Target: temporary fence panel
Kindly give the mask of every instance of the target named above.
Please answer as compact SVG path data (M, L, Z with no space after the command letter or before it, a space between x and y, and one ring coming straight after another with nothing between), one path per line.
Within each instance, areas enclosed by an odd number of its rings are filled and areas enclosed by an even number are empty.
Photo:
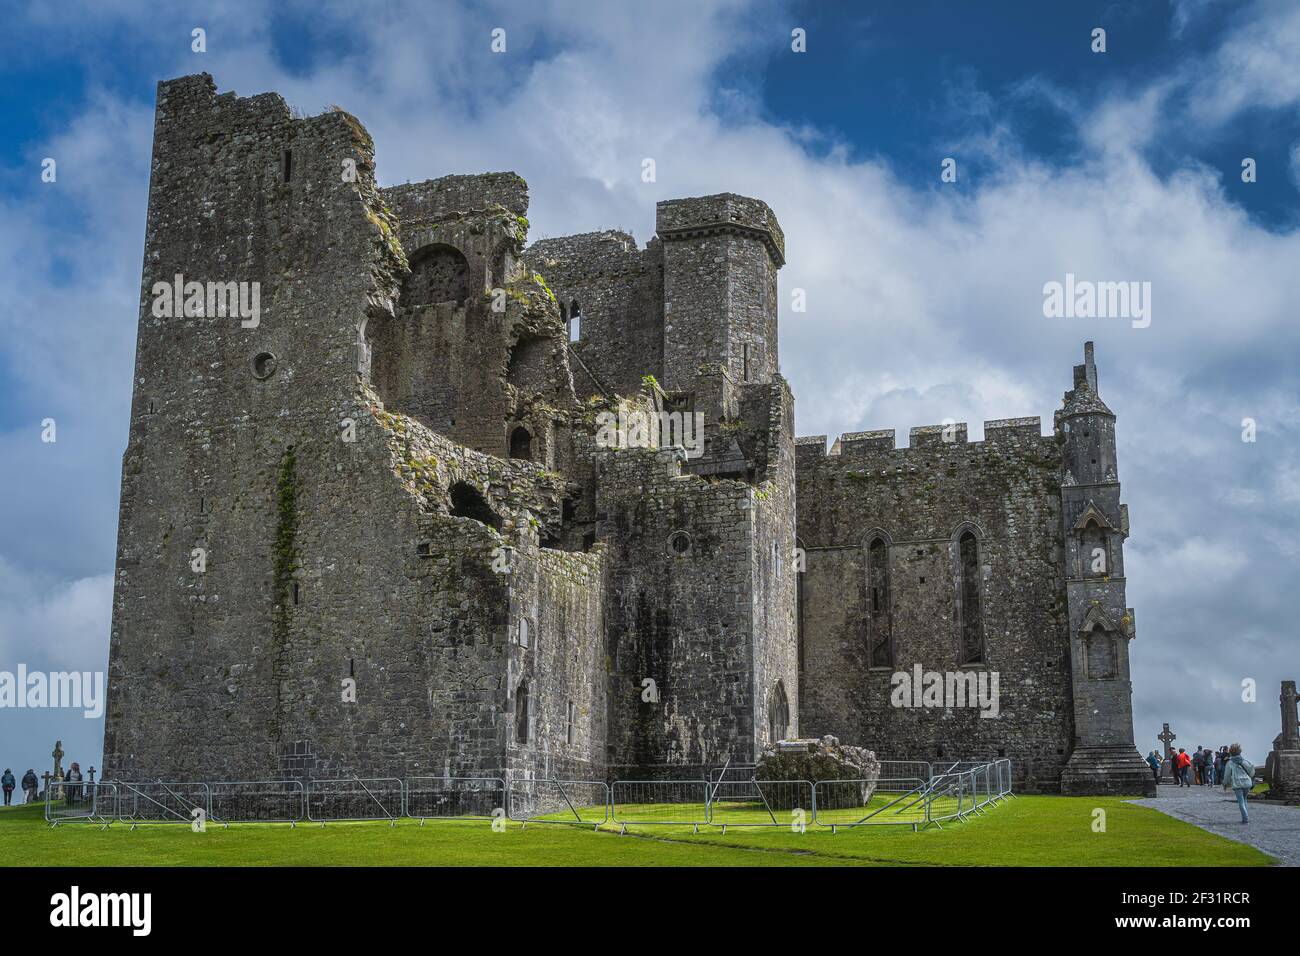
M350 778L331 780L311 780L306 784L307 820L316 823L339 821L388 820L393 823L403 814L404 794L402 781L395 778Z
M511 780L508 789L510 819L522 822L553 823L598 826L609 821L610 788L603 781L582 781L526 778Z
M503 778L495 777L413 777L406 780L406 796L405 815L416 819L491 819L497 816L504 816L506 803L506 785Z
M212 822L225 824L239 822L296 823L305 820L306 808L305 788L300 780L282 780L278 781L221 781L210 784L210 802L209 818Z
M621 825L684 825L696 826L707 825L710 785L706 780L690 781L618 781L613 782L611 790L611 820Z
M47 784L44 814L46 821L53 825L63 822L89 822L107 824L117 817L117 787L110 781L78 784Z
M773 827L804 825L812 821L814 813L813 785L807 781L789 781L759 780L753 778L743 781L722 780L711 785L708 821L714 826Z
M743 782L753 778L757 769L755 764L735 764L729 763L721 767L711 768L707 776L710 784L715 784L720 780Z
M897 780L916 778L928 780L932 777L932 764L926 761L912 760L880 760L878 777L882 779Z
M814 787L814 821L819 825L835 828L871 825L903 825L917 827L927 823L928 804L926 797L929 781L920 777L901 778L838 780L818 781Z
M118 789L118 817L122 822L137 825L148 823L169 823L192 824L207 818L209 805L209 788L206 782L129 782L115 781Z

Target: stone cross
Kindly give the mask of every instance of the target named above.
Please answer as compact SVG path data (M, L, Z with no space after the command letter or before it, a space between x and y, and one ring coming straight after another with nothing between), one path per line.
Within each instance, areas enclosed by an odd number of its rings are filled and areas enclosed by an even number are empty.
M1177 739L1177 735L1171 731L1168 723L1164 723L1162 732L1156 738L1164 743L1164 755L1165 759L1171 759L1173 751L1171 745L1172 741Z
M1297 718L1297 690L1295 681L1283 681L1281 685L1280 701L1282 725L1282 732L1277 749L1286 750L1300 750L1300 729Z
M54 759L54 767L53 778L57 781L61 781L63 777L61 765L61 760L64 754L61 744L61 740L56 740L56 745L51 755Z

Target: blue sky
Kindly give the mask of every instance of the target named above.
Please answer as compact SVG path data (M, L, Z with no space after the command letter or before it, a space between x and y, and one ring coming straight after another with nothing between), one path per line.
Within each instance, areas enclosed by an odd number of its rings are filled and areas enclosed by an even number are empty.
M379 177L386 184L461 172L515 168L531 183L533 238L618 226L649 239L656 200L728 190L766 198L788 234L782 290L806 289L808 312L781 315L782 369L794 386L801 434L969 421L975 439L985 419L1038 414L1049 424L1085 339L1096 339L1103 395L1119 415L1120 469L1134 524L1128 552L1129 594L1140 628L1132 650L1139 746L1168 719L1190 744L1240 740L1260 759L1277 729L1277 681L1297 674L1293 592L1300 549L1300 354L1297 153L1300 131L1300 8L1279 0L1118 3L856 4L755 2L395 4L231 2L165 5L129 1L32 5L7 15L0 65L0 528L0 667L103 669L106 661L120 461L126 438L155 82L199 70L243 96L274 89L307 114L338 103L359 117L376 139ZM1153 323L1145 330L1114 320L1045 320L1041 289L1066 274L1153 282ZM0 765L42 767L55 736L85 765L98 762L102 724L56 712L0 712ZM489 30L507 29L508 53L489 53ZM58 183L40 183L40 160L58 159ZM942 158L958 160L958 182L939 182ZM40 442L40 421L58 421L58 442ZM1258 421L1259 441L1240 441L1242 418ZM1257 160L1258 182L1241 182L1242 158ZM789 50L794 27L807 30L807 53ZM657 182L639 180L645 156L657 159ZM190 51L193 28L207 30L207 53ZM1241 681L1258 681L1259 702L1241 701ZM1091 52L1091 30L1107 29L1105 54Z

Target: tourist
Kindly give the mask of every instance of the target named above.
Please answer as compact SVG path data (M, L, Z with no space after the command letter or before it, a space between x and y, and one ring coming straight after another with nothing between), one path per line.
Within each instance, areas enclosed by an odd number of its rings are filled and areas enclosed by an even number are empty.
M1198 785L1203 785L1204 781L1203 769L1204 767L1204 747L1199 745L1192 757L1192 770L1194 782Z
M1248 824L1247 795L1253 788L1255 767L1242 757L1240 743L1234 743L1230 748L1223 778L1223 788L1234 790L1241 815L1241 824Z
M1174 759L1174 775L1180 787L1185 786L1190 787L1190 777L1191 757L1186 752L1185 748L1179 748L1178 753Z
M83 778L78 762L73 761L71 765L65 781L72 785L66 787L66 801L68 805L72 805L80 800L81 792L81 788L79 785Z
M1146 760L1152 770L1155 781L1159 785L1161 766L1162 762L1156 750L1152 750L1149 754Z
M1216 761L1217 779L1221 784L1227 761L1229 757L1228 749L1227 745L1222 745L1216 756Z
M4 806L11 806L12 795L16 785L16 779L10 768L6 768L2 775L0 775L0 785L3 789Z
M38 786L38 779L33 771L30 767L22 779L22 786L26 795L25 803L31 803L36 802Z
M1217 783L1218 777L1216 765L1216 759L1217 755L1215 751L1207 749L1205 757L1205 771L1207 779L1207 784L1212 787Z

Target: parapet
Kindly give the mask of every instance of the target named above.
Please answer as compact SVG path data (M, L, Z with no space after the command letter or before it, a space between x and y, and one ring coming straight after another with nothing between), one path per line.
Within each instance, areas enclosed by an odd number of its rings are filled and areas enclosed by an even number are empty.
M888 451L895 449L895 432L892 428L843 434L837 442L841 455L854 455L874 451L884 450Z
M533 266L544 269L552 262L564 267L580 263L583 272L598 275L617 274L640 262L641 253L633 236L621 230L600 231L538 240L527 247L524 254Z
M1039 416L985 421L984 426L985 441L998 442L1041 438L1041 420Z
M662 201L657 204L656 230L659 237L665 241L731 232L759 238L766 244L777 267L785 263L785 247L784 236L774 213L768 205L760 200L728 193L709 196Z
M521 176L513 172L497 172L472 175L452 175L416 183L403 184L383 189L384 196L399 217L414 217L440 219L452 214L485 210L497 205L504 207L516 216L526 216L529 204L528 186Z
M963 422L951 422L944 424L911 427L909 434L909 446L913 448L929 447L947 444L966 444L968 439L968 425Z
M794 440L796 460L796 465L799 461L824 458L826 454L827 435L813 436L798 437Z
M157 87L157 121L161 125L178 120L187 115L203 114L203 126L208 127L213 113L232 115L238 119L247 116L251 121L271 125L291 122L294 118L288 104L279 93L268 92L242 98L232 91L218 94L215 82L210 73L199 73L158 82Z
M906 460L915 450L924 453L950 445L967 447L974 451L993 446L1028 446L1041 441L1054 441L1041 435L1041 418L1034 416L1020 418L984 421L984 442L969 442L967 423L958 422L913 427L909 431L909 447L901 448L896 447L896 434L893 428L847 433L834 440L828 452L826 448L827 435L795 438L796 461L862 458L896 454Z

